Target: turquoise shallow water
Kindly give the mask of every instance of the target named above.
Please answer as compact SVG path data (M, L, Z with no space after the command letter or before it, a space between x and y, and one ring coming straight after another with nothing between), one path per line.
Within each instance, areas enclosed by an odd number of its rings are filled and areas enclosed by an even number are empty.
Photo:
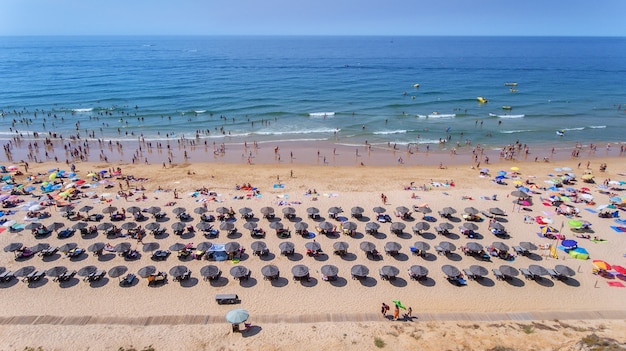
M108 139L135 140L142 134L147 140L197 136L218 142L332 140L347 144L378 143L435 143L449 135L456 141L500 145L520 141L531 144L563 144L624 141L626 111L626 38L475 37L1 37L0 42L0 107L4 114L0 121L0 139L9 139L17 132L25 136L52 131L64 136L93 134ZM484 105L477 101L478 95L489 99ZM557 130L565 130L564 137L556 136ZM504 86L513 81L518 86Z

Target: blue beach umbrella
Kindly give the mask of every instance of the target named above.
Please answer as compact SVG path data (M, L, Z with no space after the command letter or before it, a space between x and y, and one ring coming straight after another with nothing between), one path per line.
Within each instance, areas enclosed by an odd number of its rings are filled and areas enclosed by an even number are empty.
M568 250L577 248L577 242L574 240L569 239L567 240L563 240L561 243L561 244L565 249L569 249Z
M611 198L610 196L609 201L613 203L618 203L622 202L621 198L616 196L612 197ZM4 188L3 186L3 190L5 190Z
M226 314L226 321L232 324L239 324L245 322L249 317L249 313L247 310L243 309L233 309Z

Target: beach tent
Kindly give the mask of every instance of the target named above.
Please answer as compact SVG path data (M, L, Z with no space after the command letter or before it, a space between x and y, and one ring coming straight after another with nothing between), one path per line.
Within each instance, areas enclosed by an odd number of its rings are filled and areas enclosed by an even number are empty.
M588 251L583 248L579 247L575 249L569 251L569 255L573 258L579 259L581 260L585 260L589 259L589 255Z

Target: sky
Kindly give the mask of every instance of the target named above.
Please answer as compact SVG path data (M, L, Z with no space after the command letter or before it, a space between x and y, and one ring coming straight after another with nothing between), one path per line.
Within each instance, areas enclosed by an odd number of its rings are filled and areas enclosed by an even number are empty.
M486 35L507 36L626 36L626 0L374 0L134 0L0 0L0 36L19 35L394 35Z

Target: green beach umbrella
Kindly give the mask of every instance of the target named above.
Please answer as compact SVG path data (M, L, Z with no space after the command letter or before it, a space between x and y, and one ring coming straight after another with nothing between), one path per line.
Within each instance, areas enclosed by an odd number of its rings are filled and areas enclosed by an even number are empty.
M402 305L402 304L400 300L393 300L392 302L398 307L402 309L406 310L406 307Z
M581 228L583 224L581 221L577 220L570 220L569 219L568 224L571 228Z

